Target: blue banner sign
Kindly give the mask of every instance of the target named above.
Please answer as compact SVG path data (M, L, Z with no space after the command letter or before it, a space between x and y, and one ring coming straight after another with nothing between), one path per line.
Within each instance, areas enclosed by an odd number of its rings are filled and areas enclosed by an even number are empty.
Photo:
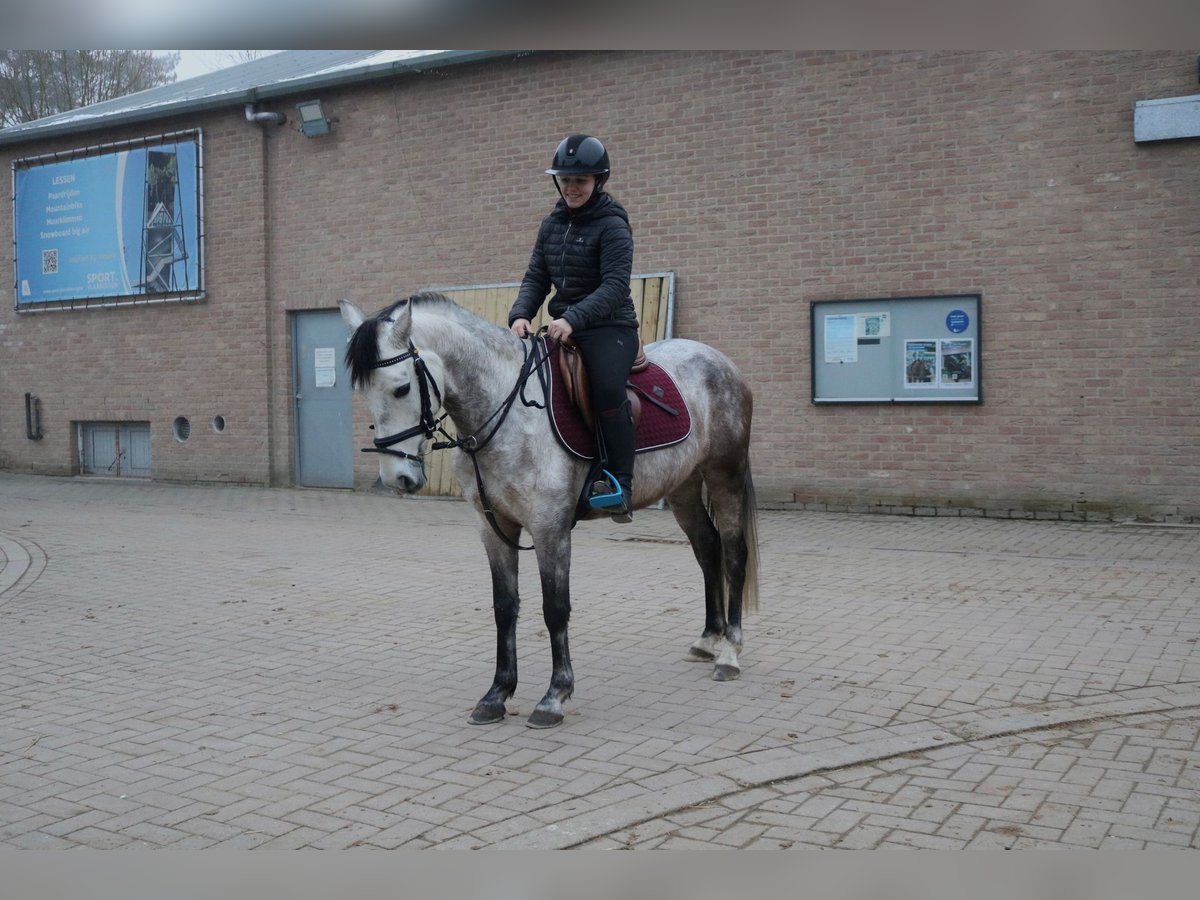
M201 290L199 143L195 134L173 142L144 144L76 158L19 161L14 165L17 305L111 299L133 302L152 296L197 295Z

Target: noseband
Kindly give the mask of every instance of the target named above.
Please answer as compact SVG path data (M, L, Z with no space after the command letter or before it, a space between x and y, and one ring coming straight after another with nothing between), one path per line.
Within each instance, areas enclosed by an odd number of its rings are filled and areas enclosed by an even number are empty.
M421 400L421 416L418 424L401 432L385 437L373 439L374 448L362 448L360 452L385 454L421 462L421 456L390 448L394 445L419 434L431 439L437 432L439 425L445 417L435 418L435 410L442 405L442 396L439 387L410 339L408 343L408 350L403 354L376 362L370 368L375 369L385 368L412 359ZM437 401L436 407L431 401L431 390Z

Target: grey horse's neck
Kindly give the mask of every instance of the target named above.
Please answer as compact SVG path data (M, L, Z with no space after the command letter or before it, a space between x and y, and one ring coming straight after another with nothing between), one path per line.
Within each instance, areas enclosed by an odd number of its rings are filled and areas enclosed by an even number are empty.
M523 358L520 341L506 331L458 307L439 307L424 309L418 306L413 313L412 340L421 353L436 353L444 366L443 400L446 409L461 435L473 433L483 426L509 395L519 375Z

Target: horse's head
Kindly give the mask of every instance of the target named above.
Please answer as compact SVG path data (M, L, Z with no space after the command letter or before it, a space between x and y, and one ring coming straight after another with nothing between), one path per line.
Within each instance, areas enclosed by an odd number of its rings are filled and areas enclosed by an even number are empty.
M363 396L374 421L375 437L369 452L380 453L380 479L385 486L406 493L419 491L427 481L422 458L423 452L436 424L435 415L441 403L440 372L431 371L430 364L411 343L412 305L407 298L368 318L354 303L344 299L339 301L342 317L351 333L345 357L353 385Z

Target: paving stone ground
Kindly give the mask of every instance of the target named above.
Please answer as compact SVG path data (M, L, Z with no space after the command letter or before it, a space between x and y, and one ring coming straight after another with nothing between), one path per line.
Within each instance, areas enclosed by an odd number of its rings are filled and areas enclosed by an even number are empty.
M524 720L549 683L549 653L532 557L523 560L524 613L518 629L521 682L508 719L489 728L468 725L467 714L491 681L495 649L488 574L473 512L462 502L405 499L362 493L0 476L0 848L210 847L955 848L1186 848L1200 845L1200 529L1185 527L762 511L760 516L762 608L748 619L741 680L717 684L706 665L684 659L704 620L698 567L668 511L643 511L631 525L586 522L575 529L571 641L577 688L563 726L546 732L526 729Z

